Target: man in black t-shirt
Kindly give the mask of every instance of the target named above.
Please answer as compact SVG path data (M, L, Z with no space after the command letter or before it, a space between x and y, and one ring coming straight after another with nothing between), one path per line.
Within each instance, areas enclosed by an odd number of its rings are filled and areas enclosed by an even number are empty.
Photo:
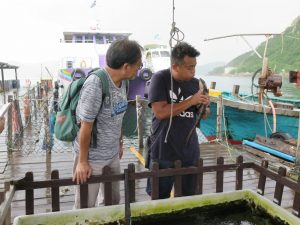
M159 162L159 169L174 168L174 160L181 160L183 167L193 166L199 158L199 146L198 139L195 129L187 142L187 137L196 122L197 116L197 105L202 104L209 105L209 97L199 90L199 82L195 77L196 57L201 54L193 47L185 42L183 42L176 45L171 52L171 68L159 71L152 76L149 92L149 105L152 109L153 113L152 124L152 135L153 135L151 147L151 162ZM195 194L196 179L195 175L186 175L182 177L182 195L186 196ZM174 177L164 177L159 179L159 198L161 199L170 197L170 193L173 185ZM147 189L147 193L151 196L150 180L148 180ZM169 130L170 116L172 116L172 122ZM173 88L171 84L171 77L172 78ZM149 164L151 169L152 163Z

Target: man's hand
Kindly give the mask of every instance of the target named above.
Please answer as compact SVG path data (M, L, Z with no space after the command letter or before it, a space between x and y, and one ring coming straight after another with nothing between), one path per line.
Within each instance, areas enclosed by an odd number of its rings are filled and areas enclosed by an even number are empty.
M198 91L198 92L194 94L191 98L192 105L196 105L201 104L208 105L210 102L209 96L207 95L202 93L202 91Z
M88 178L92 175L92 169L89 164L88 162L78 162L78 163L75 170L73 177L73 182L76 182L76 184L82 184L86 182Z

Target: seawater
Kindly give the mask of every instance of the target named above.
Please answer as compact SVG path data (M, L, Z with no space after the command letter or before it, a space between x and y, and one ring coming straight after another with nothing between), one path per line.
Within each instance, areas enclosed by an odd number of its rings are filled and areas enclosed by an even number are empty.
M209 87L212 81L216 82L216 88L217 90L228 91L232 91L233 85L240 85L240 89L239 91L240 93L251 94L252 76L234 76L208 75L204 75L202 76L198 76L201 77L205 81L208 87ZM282 98L287 98L300 99L300 88L296 88L293 84L289 83L288 77L287 76L283 76L283 80L281 89L283 94ZM258 82L257 77L255 80L254 78L254 83L257 84ZM272 93L268 93L269 97L274 95ZM256 88L254 88L254 93L256 90Z
M133 225L165 225L169 224L176 225L283 225L288 224L278 218L274 218L268 214L267 214L265 210L245 201L241 200L242 201L238 201L216 205L184 210L167 214L160 214L143 217L133 218Z

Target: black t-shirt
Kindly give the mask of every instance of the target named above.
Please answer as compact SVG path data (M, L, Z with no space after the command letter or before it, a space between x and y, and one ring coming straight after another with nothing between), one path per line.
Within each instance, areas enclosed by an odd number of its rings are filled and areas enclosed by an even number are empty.
M186 140L188 135L196 121L196 114L197 110L195 106L192 106L178 115L173 117L171 127L167 139L167 143L165 143L165 139L169 123L169 118L164 120L158 120L153 113L152 119L153 141L151 148L151 158L155 160L159 159L172 161L177 160L181 160L184 162L197 161L199 157L199 145L196 131L193 132L188 143L186 145ZM195 94L199 89L199 82L195 77L189 81L177 81L173 79L173 90L171 90L171 74L169 68L158 72L152 76L149 92L149 106L151 107L152 102L167 101L170 105L172 99L175 104L185 100Z

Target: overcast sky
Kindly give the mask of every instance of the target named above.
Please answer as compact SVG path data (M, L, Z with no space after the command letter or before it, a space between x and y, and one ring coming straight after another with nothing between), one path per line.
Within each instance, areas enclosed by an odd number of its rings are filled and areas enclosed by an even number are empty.
M163 43L168 44L172 20L172 0L97 0L95 7L91 8L92 0L1 0L0 26L1 30L0 43L0 61L37 62L47 60L59 60L57 50L62 33L65 28L90 28L98 18L103 29L122 30L133 32L132 38L143 44L151 42L155 39ZM176 26L184 32L186 41L198 48L201 53L198 63L203 64L216 61L227 61L250 49L240 38L233 38L207 42L202 41L206 38L238 33L263 33L268 32L281 33L300 13L300 0L175 0L175 18ZM247 38L254 47L265 38Z

